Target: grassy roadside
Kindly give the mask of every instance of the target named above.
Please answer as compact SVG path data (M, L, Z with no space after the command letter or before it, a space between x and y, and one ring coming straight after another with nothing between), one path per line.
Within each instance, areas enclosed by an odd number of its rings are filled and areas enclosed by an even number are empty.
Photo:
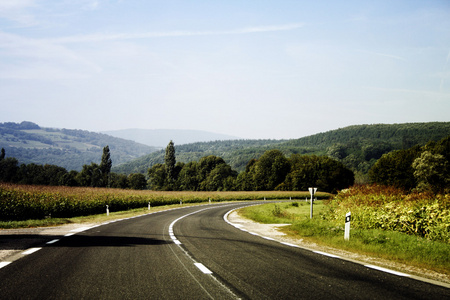
M291 225L283 228L284 232L290 236L321 245L349 251L356 253L384 259L434 271L443 274L450 275L450 244L438 241L431 241L424 238L393 231L377 229L351 229L349 242L344 240L344 219L341 226L336 226L322 217L328 210L324 201L317 201L314 205L314 217L310 220L310 204L302 201L246 207L240 210L240 215L261 223L272 224L286 223Z

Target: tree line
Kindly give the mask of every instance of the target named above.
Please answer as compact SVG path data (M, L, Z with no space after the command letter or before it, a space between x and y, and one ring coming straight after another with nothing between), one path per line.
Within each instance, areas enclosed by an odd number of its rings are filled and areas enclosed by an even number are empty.
M0 159L0 182L7 182L23 184L63 186L103 187L117 188L144 189L147 187L147 181L145 175L137 173L126 175L111 172L112 163L109 146L104 146L100 164L92 163L83 165L82 170L78 172L74 170L68 171L64 168L56 165L47 164L43 165L32 163L19 165L18 160L13 157L6 157L5 149L1 148Z
M426 191L436 193L450 193L450 135L437 142L432 141L423 146L416 146L406 149L392 151L380 157L369 171L369 178L372 183L387 185L398 187L408 191L416 191L421 192Z
M172 190L205 191L217 190L222 191L247 191L270 190L307 190L310 186L318 187L320 191L333 192L351 186L354 182L354 175L352 171L339 162L326 156L306 155L293 154L288 158L279 150L274 149L265 151L259 159L251 159L247 164L243 172L238 173L220 157L213 155L204 156L199 160L186 163L176 162L175 149L172 140L166 148L163 164L156 164L148 169L149 185L152 190Z

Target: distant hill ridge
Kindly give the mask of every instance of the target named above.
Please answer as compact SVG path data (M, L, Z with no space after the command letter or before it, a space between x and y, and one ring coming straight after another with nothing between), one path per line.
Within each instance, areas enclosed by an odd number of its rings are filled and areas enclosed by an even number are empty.
M170 140L177 141L178 145L199 142L215 141L224 140L231 140L240 139L239 137L221 134L198 130L184 130L162 129L122 129L124 130L102 131L102 133L116 137L130 140L150 146L165 148Z
M221 156L234 169L238 171L244 170L247 163L253 158L258 159L266 150L279 149L288 156L295 153L306 154L327 155L341 161L357 173L364 175L382 154L399 149L406 149L416 145L423 145L430 141L437 141L450 135L450 122L427 122L423 123L384 124L362 125L354 125L297 139L285 140L238 140L207 142L178 145L178 141L174 139L177 161L186 163L190 161L197 161L202 157L209 155ZM149 154L121 165L114 167L115 172L129 173L133 172L146 173L149 167L155 164L164 162L164 149Z

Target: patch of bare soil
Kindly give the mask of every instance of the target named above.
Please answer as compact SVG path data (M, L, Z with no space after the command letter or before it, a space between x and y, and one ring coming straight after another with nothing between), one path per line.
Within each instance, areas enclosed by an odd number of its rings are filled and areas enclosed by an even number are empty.
M441 282L446 284L450 284L450 276L430 270L416 267L388 260L355 253L326 246L319 245L315 243L308 242L302 239L297 239L287 236L286 234L279 231L280 228L290 224L261 224L241 216L235 211L234 211L228 215L228 221L241 228L265 237L269 237L281 242L289 243L313 251L319 251L324 252L338 256L343 259L363 264L367 264L374 265L409 274L434 283L433 281Z

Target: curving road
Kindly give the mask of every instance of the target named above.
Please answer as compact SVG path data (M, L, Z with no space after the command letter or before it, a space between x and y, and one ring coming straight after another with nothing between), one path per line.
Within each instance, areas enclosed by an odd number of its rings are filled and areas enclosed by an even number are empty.
M449 299L450 289L409 278L376 270L354 263L286 245L242 231L225 222L223 216L232 209L244 206L249 203L233 203L190 207L166 211L98 226L70 236L60 237L50 237L39 247L32 248L21 258L9 264L0 264L0 299L238 299Z

